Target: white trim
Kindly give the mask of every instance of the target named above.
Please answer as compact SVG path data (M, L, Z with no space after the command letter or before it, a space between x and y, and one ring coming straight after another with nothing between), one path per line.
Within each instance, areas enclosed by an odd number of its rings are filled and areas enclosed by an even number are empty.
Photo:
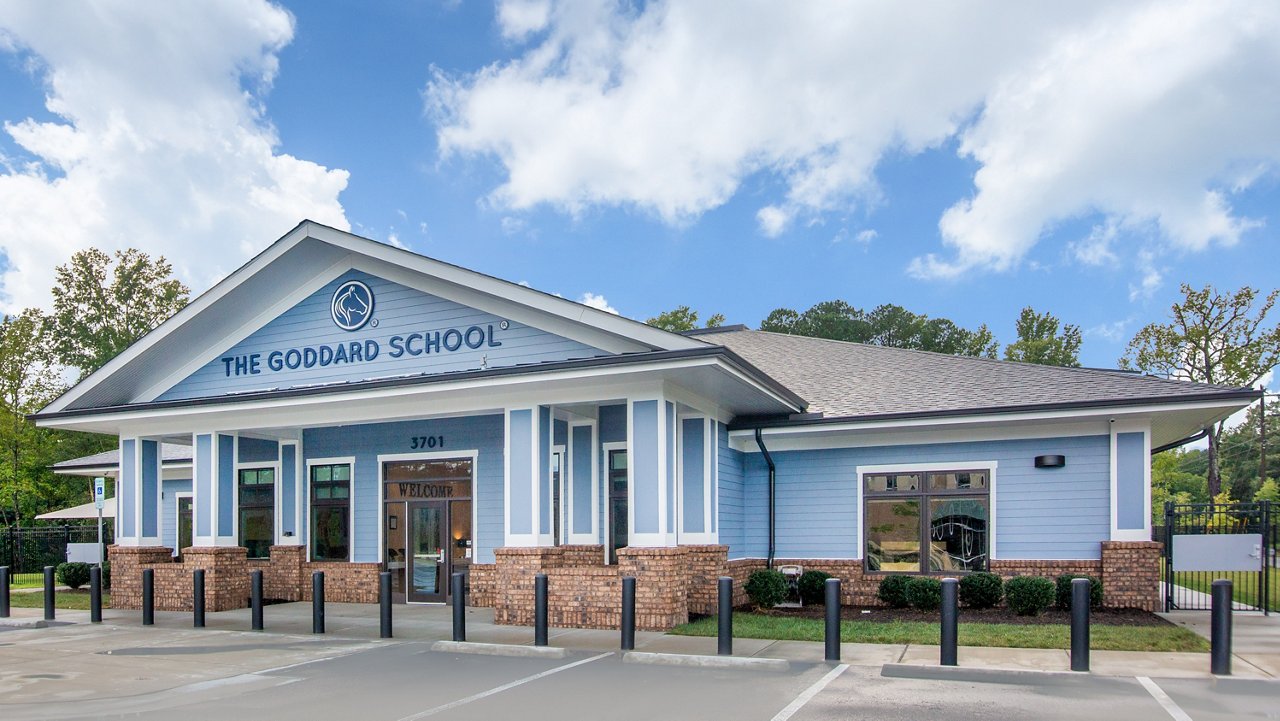
M718 543L718 534L711 524L711 502L713 481L712 470L712 444L718 443L714 433L714 419L700 413L688 413L682 415L677 413L677 457L676 461L677 489L676 539L678 545L713 544ZM684 499L685 493L684 455L685 451L684 422L690 420L702 421L703 433L703 532L686 532Z
M302 503L299 484L303 462L300 441L290 441L282 440L277 443L279 470L277 476L277 502L276 506L277 526L276 531L277 543L281 545L301 545L302 537L300 525L300 520ZM283 476L283 458L285 446L292 446L294 450L293 475L287 482L294 485L294 535L290 537L284 537L282 499L286 480Z
M930 426L901 429L887 429L845 430L829 433L806 432L802 434L769 436L766 428L767 447L772 451L843 449L848 448L872 448L939 443L957 443L1095 436L1105 436L1109 431L1109 422L1105 416L1090 419L1049 422L991 422L960 427ZM736 430L730 432L730 447L744 453L759 453L759 447L754 443L754 430Z
M566 480L568 476L568 437L564 445L556 444L554 439L556 419L553 412L551 420L551 449L549 457L551 468L554 468L554 462L557 452L560 457L560 467L558 481L553 481L560 487L556 490L553 486L551 495L553 516L559 516L559 518L552 517L552 536L554 545L568 545L569 529L567 522L567 495ZM558 520L561 532L559 542L554 542L555 530L555 525ZM559 513L555 513L555 493L558 489L560 504Z
M567 518L569 522L567 537L570 545L594 545L599 537L599 457L598 450L599 446L598 423L595 419L586 421L570 421L568 428L568 448L567 453L569 460ZM589 531L583 533L575 532L576 527L572 525L573 513L576 502L574 495L576 464L573 460L576 454L574 430L586 426L590 432L589 448L590 478L590 513ZM565 496L562 496L562 505L565 505Z
M503 545L507 547L539 547L538 486L539 480L537 470L540 460L538 437L539 409L537 405L530 407L510 407L504 410L504 491L503 495L504 513ZM531 481L530 522L530 532L526 534L518 534L511 532L511 490L513 486L514 474L510 440L512 436L511 423L511 413L529 410L531 434L530 442L531 456L529 470L534 477Z
M386 485L384 476L385 464L389 462L467 459L471 461L471 537L472 563L478 557L479 545L478 502L479 497L478 478L479 449L462 449L455 451L436 451L382 454L376 455L378 494L378 516L377 553L379 563L386 563ZM451 499L438 499L447 502Z
M1109 497L1110 501L1110 541L1151 541L1151 427L1149 422L1128 420L1118 420L1111 424L1109 443L1110 469ZM1122 433L1141 433L1143 437L1143 529L1119 529L1118 524L1119 488L1118 465L1118 436Z
M172 550L172 557L178 557L180 549L180 538L181 498L192 498L192 545L195 546L195 518L194 479L192 479L193 491L179 491L174 493L175 505L174 523L175 539L175 546Z
M603 533L600 538L604 546L604 563L608 565L610 547L613 542L611 522L611 497L612 493L610 477L609 460L609 455L612 451L619 450L627 452L628 472L627 480L628 486L628 514L630 523L631 510L630 512L631 496L630 489L632 456L629 450L628 441L599 442L601 457L597 467L603 466L603 472L600 477L600 484L604 500L604 504L602 524Z
M281 518L280 497L282 464L280 460L280 449L277 443L277 456L275 461L255 461L239 462L238 437L234 453L237 461L234 465L233 484L233 521L232 526L235 545L242 546L240 542L239 509L240 472L244 470L254 470L269 469L273 471L273 528L272 545L279 545L281 540Z
M355 481L356 477L355 456L336 456L330 457L306 458L306 498L307 510L306 517L309 525L310 517L311 495L310 491L311 467L319 465L329 465L346 464L350 466L348 499L349 525L348 563L354 563L355 551L355 515ZM308 562L313 562L310 528L308 527L306 550L306 557Z
M997 560L997 511L996 502L998 461L991 460L916 463L910 462L887 464L856 465L855 472L857 480L856 495L857 510L856 517L858 546L856 558L851 560L863 560L866 546L864 514L865 507L864 496L865 483L864 476L868 474L891 472L903 473L962 470L987 470L989 486L988 491L988 522L989 526L988 541L988 570L993 561ZM927 508L922 507L922 522L926 519ZM913 495L904 493L903 498ZM921 494L926 493L922 486ZM926 551L922 547L921 554Z

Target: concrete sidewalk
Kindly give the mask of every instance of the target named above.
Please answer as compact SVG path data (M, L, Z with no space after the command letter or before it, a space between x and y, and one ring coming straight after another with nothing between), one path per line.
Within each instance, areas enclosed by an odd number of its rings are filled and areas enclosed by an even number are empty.
M1260 614L1236 613L1233 672L1239 678L1280 679L1280 617L1265 617ZM1111 676L1210 677L1208 653L1129 652L1095 650L1091 652L1091 670L1094 675ZM962 668L1069 673L1070 659L1066 650L981 647L960 647L958 660ZM938 666L940 652L937 646L917 645L842 643L842 662L855 666L880 667L886 664ZM452 639L452 609L444 606L398 605L394 608L394 639L429 642ZM328 603L325 610L327 639L363 642L378 641L379 621L376 605ZM734 638L734 656L783 659L801 663L822 663L824 656L823 643ZM527 645L534 643L532 627L494 625L492 608L467 608L467 640L481 643ZM713 637L680 636L653 632L636 632L636 649L648 652L687 655L715 655L717 640ZM617 630L553 629L549 631L549 645L576 651L612 651L620 649L620 636ZM310 636L312 628L311 603L291 603L266 606L264 613L266 633ZM251 627L249 608L206 614L206 629L243 632ZM1209 614L1204 612L1179 612L1165 617L1207 637ZM190 612L156 612L156 626L161 629L188 629L193 626ZM140 611L105 609L104 623L119 626L141 626ZM88 624L88 611L58 611L57 621ZM14 617L41 617L41 609L13 608Z

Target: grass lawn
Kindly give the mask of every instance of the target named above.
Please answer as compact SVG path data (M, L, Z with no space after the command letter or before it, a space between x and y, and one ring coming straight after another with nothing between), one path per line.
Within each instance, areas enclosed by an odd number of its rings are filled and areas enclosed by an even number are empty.
M1175 584L1203 593L1210 594L1212 581L1222 578L1233 581L1233 599L1238 602L1256 606L1259 602L1258 595L1258 572L1227 572L1217 573L1187 572L1174 572ZM1271 569L1269 576L1269 588L1268 605L1270 611L1280 611L1280 569Z
M57 609L70 610L90 610L90 596L87 588L76 591L62 591L55 594L55 605ZM10 595L12 608L44 608L44 593L14 593ZM103 592L103 604L104 608L110 607L110 593Z
M1094 624L1091 629L1091 648L1100 650L1208 652L1208 642L1187 629L1174 626L1108 626ZM1063 624L1022 625L961 622L959 626L959 645L1028 648L1069 648L1070 626ZM873 622L865 621L842 621L841 640L845 642L936 645L940 643L939 623L913 621ZM817 619L769 616L749 613L734 613L734 637L782 640L823 641L825 624ZM717 632L716 617L708 617L676 628L670 633L693 636L715 636Z

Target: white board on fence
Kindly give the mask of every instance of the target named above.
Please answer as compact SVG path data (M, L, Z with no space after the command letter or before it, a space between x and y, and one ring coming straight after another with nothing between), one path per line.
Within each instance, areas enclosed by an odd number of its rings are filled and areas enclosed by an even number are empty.
M1174 535L1172 543L1173 571L1261 571L1261 534L1202 534L1198 535Z
M100 547L98 543L67 543L67 561L95 564L99 562L99 553Z

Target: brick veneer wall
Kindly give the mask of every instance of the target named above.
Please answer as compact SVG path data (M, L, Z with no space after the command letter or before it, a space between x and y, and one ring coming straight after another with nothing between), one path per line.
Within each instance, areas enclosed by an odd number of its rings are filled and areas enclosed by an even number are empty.
M141 609L142 571L149 568L154 572L154 602L156 610L177 611L192 609L193 573L197 568L205 570L205 601L207 610L213 612L247 607L249 595L249 568L244 547L199 547L184 549L182 563L175 562L169 549L164 547L126 547L113 545L108 548L108 557L112 565L112 606L116 608Z
M498 581L497 564L473 564L469 567L468 578L468 605L482 607L493 607L495 603L495 597Z
M1104 604L1110 607L1123 608L1135 608L1151 612L1160 608L1160 561L1163 544L1152 541L1105 541L1101 543L1102 562L1102 579L1104 590Z

